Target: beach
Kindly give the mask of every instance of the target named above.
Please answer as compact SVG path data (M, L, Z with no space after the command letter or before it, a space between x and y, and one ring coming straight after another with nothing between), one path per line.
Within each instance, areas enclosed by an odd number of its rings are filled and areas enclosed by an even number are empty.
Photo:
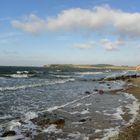
M119 135L117 139L120 140L139 140L140 138L140 110L138 111L139 113L134 123L129 125L130 126L125 127L121 130ZM131 79L131 81L133 84L133 86L131 86L125 91L128 93L133 94L140 102L140 78L134 78L136 79Z

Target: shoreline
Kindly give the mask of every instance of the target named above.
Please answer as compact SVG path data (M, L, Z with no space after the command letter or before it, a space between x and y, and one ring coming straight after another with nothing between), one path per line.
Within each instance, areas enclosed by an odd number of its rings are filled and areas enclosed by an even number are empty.
M108 135L104 135L103 131L99 131L102 129L96 129L92 131L96 133L95 134L94 136L91 135L88 140L93 140L97 139L104 140L138 140L140 137L140 111L139 107L140 97L140 79L139 75L132 75L128 76L121 76L114 78L108 78L98 82L101 84L109 80L111 82L117 80L121 80L126 82L128 84L125 84L124 88L116 90L112 89L110 84L108 82L107 85L110 86L109 91L104 90L94 89L93 92L98 92L100 95L108 93L113 95L113 96L117 94L117 92L123 92L128 94L132 94L137 99L138 103L137 111L139 110L138 115L136 111L134 114L136 114L134 118L135 121L132 121L131 124L125 125L119 128L115 127L116 131L110 129L109 136L107 132L106 134ZM55 107L50 110L46 110L45 112L40 112L40 114L26 121L26 120L19 118L17 122L18 122L22 125L28 124L28 122L34 126L39 126L37 127L33 127L33 129L39 134L35 135L34 135L32 131L30 132L23 132L24 136L35 140L45 139L46 137L46 132L50 131L50 136L52 136L51 133L52 131L56 131L56 137L55 136L55 132L53 137L57 139L57 135L60 136L64 137L61 134L62 130L65 126L66 125L70 125L69 121L70 122L75 122L82 125L84 123L88 125L89 124L94 123L94 119L93 121L90 117L84 117L79 115L74 117L72 114L69 114L65 111L61 110L64 106L65 105L61 105L58 109ZM89 91L85 91L84 96L80 99L85 99L86 97L90 97L95 95L93 93ZM8 131L2 134L5 137L12 135L14 136L16 135L16 131ZM80 135L80 133L71 133L73 132L73 128L69 129L65 128L64 132L66 132L70 130L71 134ZM123 117L120 112L119 116L127 120L130 116L124 115ZM85 110L84 110L83 114L89 113L88 109L87 109ZM91 131L94 127L90 126L87 131L89 130ZM75 131L80 130L81 130L80 127L75 128L77 129L74 128ZM104 125L107 125L108 121L103 121ZM74 112L74 107L72 107L72 110L69 110ZM83 129L82 132L83 132L87 129ZM125 101L125 98L121 98L122 100L124 99ZM106 136L104 137L102 139L102 136ZM75 103L75 101L73 102L71 103ZM57 132L61 132L59 133L57 134ZM68 105L68 104L69 103L65 104ZM81 117L80 119L78 118Z
M138 114L135 121L133 121L135 122L127 126L124 126L120 131L116 139L117 140L139 140L140 138L140 110L139 108ZM134 95L138 100L139 103L140 101L140 77L136 77L138 78L132 78L130 82L131 83L134 85L130 85L126 90L124 90L126 93Z
M118 128L118 132L114 131L112 131L112 136L108 136L100 139L102 140L136 140L140 139L140 108L139 110L135 120L131 123L127 125L123 126L119 129ZM140 101L140 77L138 76L129 76L131 77L126 77L125 79L121 77L118 78L120 78L119 80L121 79L125 81L127 81L128 87L126 89L122 90L123 89L119 90L112 91L114 95L115 94L119 91L122 91L132 95L135 96L139 103ZM94 136L89 139L90 140L95 140L95 139L99 140L98 134L96 138L96 135L94 138ZM36 138L36 140L38 140L38 136L40 137L41 136L41 139L43 135L38 135ZM110 80L109 78L109 80L107 79L109 82ZM111 81L113 80L115 79L111 79Z

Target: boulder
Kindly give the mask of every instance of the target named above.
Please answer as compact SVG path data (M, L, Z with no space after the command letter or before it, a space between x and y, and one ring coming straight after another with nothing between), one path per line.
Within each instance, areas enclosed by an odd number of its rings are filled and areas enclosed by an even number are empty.
M91 93L92 92L86 91L85 90L85 94L90 95Z
M65 124L65 120L63 118L59 118L61 119L52 120L48 123L50 124L54 124L58 126L63 126Z
M10 130L5 132L4 132L1 137L14 136L16 135L16 132L12 130Z

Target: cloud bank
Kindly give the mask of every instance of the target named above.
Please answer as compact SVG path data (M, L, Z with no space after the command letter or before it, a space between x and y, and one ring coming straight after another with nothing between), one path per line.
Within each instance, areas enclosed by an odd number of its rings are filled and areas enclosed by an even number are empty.
M120 36L133 37L139 37L140 35L140 13L136 12L135 13L131 13L112 8L106 5L102 6L99 6L92 9L85 9L77 8L65 10L61 11L57 16L53 17L41 18L37 16L32 14L23 18L20 20L13 20L11 23L13 27L32 33L37 33L41 32L54 31L65 30L63 31L84 30L88 30L92 32L102 32L104 29L107 33L111 30L112 33L116 32L115 33Z

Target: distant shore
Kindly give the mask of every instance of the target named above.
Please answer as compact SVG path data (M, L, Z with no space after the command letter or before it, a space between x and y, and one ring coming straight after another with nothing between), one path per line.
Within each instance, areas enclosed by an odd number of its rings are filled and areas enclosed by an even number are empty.
M119 66L107 64L103 64L89 65L81 65L67 64L52 64L48 65L44 65L44 67L48 68L47 67L51 68L49 67L54 68L79 68L83 69L81 68L90 69L114 69L123 70L121 69L128 70L136 70L136 66Z

